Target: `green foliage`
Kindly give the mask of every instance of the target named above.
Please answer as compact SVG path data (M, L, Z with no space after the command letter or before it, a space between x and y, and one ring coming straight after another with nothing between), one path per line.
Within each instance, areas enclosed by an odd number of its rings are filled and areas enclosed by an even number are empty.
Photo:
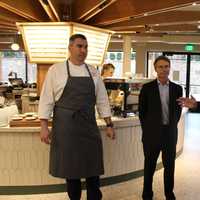
M13 57L17 58L15 57L19 58L24 57L24 53L20 51L16 52L12 51L2 51L4 52L0 52L1 53L1 57L8 58L15 58Z

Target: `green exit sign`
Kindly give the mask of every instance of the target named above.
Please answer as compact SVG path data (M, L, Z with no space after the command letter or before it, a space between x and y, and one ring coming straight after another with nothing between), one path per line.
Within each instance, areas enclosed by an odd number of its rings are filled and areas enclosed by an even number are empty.
M185 50L188 51L193 51L194 49L194 45L190 44L186 44L188 45L185 45Z

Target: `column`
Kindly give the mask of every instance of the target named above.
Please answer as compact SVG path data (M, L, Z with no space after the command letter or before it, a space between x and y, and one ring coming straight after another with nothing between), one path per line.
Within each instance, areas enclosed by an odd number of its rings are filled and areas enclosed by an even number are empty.
M37 64L37 92L39 96L40 94L44 80L49 68L51 65L52 64Z
M123 54L124 52L123 59L123 77L125 74L125 72L131 72L131 36L125 35L123 37Z
M138 43L135 48L136 52L136 73L143 74L144 77L146 74L146 65L147 67L146 62L146 47L145 43Z

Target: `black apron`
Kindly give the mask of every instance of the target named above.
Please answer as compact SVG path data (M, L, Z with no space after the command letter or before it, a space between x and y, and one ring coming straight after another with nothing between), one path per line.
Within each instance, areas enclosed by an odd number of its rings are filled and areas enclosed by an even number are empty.
M69 65L67 60L66 65L67 67L68 79L60 99L55 103L52 127L52 138L50 152L50 174L56 177L66 178L71 179L91 177L100 175L104 173L103 161L102 144L101 136L96 122L95 113L95 106L96 100L95 91L95 87L93 79L86 63L85 66L89 74L89 77L74 77L70 75Z

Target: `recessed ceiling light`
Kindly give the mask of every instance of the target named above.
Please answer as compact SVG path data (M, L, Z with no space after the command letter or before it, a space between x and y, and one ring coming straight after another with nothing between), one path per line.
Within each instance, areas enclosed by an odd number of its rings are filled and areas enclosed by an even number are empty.
M118 35L118 38L121 38L121 35Z
M22 33L19 31L16 33L20 35Z
M144 13L144 16L148 16L148 13Z
M197 28L200 29L200 25L198 25Z
M196 6L198 4L195 2L191 4L194 6Z
M159 24L155 24L155 26L159 26Z

